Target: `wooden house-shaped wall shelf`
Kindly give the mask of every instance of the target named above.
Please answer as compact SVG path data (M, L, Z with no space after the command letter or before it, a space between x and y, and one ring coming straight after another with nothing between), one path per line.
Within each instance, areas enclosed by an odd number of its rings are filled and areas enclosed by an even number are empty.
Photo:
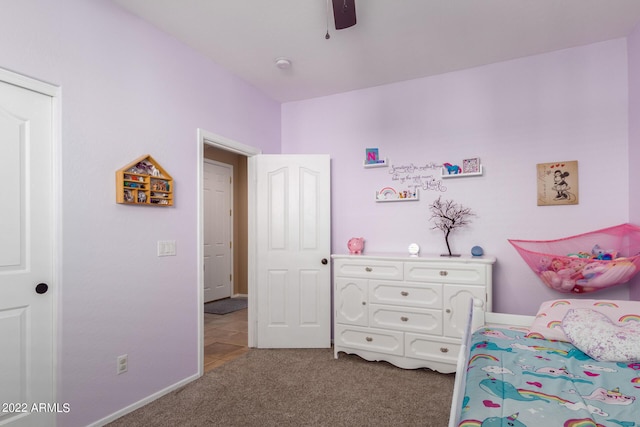
M135 160L116 172L116 202L122 204L154 206L173 206L174 200L174 183L172 177L149 155L145 155Z

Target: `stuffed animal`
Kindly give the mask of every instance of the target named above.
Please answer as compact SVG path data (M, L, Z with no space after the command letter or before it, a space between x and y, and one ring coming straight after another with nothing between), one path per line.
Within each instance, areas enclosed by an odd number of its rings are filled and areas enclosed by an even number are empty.
M551 260L549 258L545 257L540 257L539 261L538 262L538 271L540 272L548 270L551 264Z
M585 266L582 270L581 274L582 274L583 278L578 280L578 284L585 284L589 282L599 276L607 270L607 265L596 262L591 262Z
M584 273L588 266L583 269L583 275L586 277L576 282L589 290L594 290L603 288L613 284L619 284L627 282L633 275L636 271L636 267L632 262L626 261L618 261L598 267L597 274L589 278Z
M596 259L605 260L611 260L617 257L617 253L615 250L611 249L603 250L597 243L592 249L592 258Z
M450 174L457 174L461 173L461 168L457 165L453 165L450 163L444 163L443 165L447 170L449 175Z
M554 289L560 292L570 292L574 289L576 282L568 276L562 276L556 272L551 270L542 272L538 275L542 280L549 288Z

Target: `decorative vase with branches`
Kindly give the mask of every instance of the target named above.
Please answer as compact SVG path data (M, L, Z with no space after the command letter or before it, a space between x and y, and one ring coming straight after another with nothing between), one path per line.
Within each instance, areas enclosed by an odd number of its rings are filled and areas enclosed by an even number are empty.
M429 206L431 213L430 219L435 223L433 229L438 229L443 231L448 252L442 256L461 256L458 254L452 254L449 239L450 234L455 230L466 226L471 222L470 217L475 215L470 209L458 204L451 200L442 200L441 196Z

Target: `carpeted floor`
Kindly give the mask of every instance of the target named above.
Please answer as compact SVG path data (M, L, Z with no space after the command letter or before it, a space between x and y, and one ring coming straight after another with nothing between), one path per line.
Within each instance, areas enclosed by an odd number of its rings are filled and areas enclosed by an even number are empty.
M216 426L297 426L352 426L443 427L447 425L454 380L454 374L440 374L427 369L406 370L395 367L385 362L368 362L356 356L340 353L339 359L333 359L333 349L251 349L248 353L233 361L214 369L199 379L111 423L109 427Z
M211 302L204 305L204 311L205 313L222 315L247 308L248 301L246 297L237 297L233 298L227 298Z

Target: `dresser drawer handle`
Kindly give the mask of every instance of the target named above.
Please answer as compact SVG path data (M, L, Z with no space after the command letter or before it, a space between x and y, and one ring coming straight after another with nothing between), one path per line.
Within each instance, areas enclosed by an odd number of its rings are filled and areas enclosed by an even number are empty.
M401 295L406 297L407 296L410 294L406 291L401 291Z
M443 270L444 271L440 271L439 274L442 276L447 276L448 274L448 272Z
M373 340L373 338L371 337L367 337L365 338L367 342L372 342Z
M401 321L406 322L409 320L408 317L403 316L399 319L401 319Z
M450 350L449 349L445 347L441 347L440 350L442 353L446 353Z
M451 309L446 309L445 312L449 314L450 312L451 314Z
M365 267L365 271L370 272L373 270L371 267Z
M362 301L362 304L363 306L367 304L366 301Z

